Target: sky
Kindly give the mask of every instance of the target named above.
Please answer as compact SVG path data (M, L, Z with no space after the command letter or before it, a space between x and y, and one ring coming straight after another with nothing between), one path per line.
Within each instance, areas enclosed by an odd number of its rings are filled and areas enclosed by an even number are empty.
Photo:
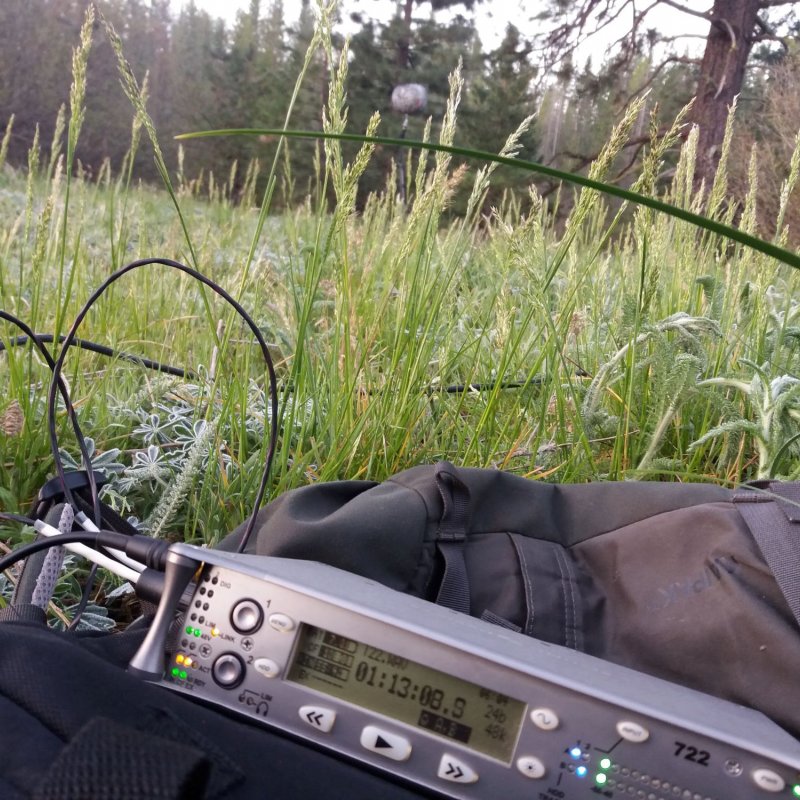
M489 49L497 46L501 40L507 23L512 20L524 35L532 34L536 25L529 17L544 4L530 0L487 0L475 6L477 26L484 47ZM655 8L648 18L648 27L656 27L666 35L675 35L688 32L705 36L708 26L700 20L665 6ZM340 5L344 22L343 32L348 32L346 22L353 11L361 11L375 17L388 20L393 14L397 4L391 0L341 0ZM250 0L195 0L196 6L207 11L211 16L224 18L229 25L234 24L238 11L249 8ZM619 37L624 30L624 23L615 35L608 37L598 37L582 49L579 64L591 55L596 65L602 59L603 52L614 39ZM300 0L284 0L284 11L287 21L291 22L297 18L301 5ZM685 5L696 10L706 10L710 5L710 0L684 0ZM690 46L696 54L700 39L689 39L679 49ZM172 0L173 7L176 11L189 0ZM430 7L424 3L416 13L421 14L429 13ZM268 6L267 0L262 0L262 6Z
M487 36L484 46L492 46L501 38L507 21L514 19L518 20L523 17L524 0L488 0L476 6L481 34ZM360 11L381 19L389 19L393 14L397 4L391 0L341 0L339 7L345 22L352 11ZM195 5L208 12L211 16L223 18L229 25L235 22L237 14L240 10L247 10L251 0L195 0ZM288 22L297 19L301 5L300 0L284 0L284 12ZM172 5L175 10L188 3L188 0L172 0ZM428 13L430 9L423 6L418 13ZM262 0L262 8L268 5L267 0ZM347 33L346 23L343 29Z
M493 47L500 41L507 22L511 20L518 20L523 16L524 0L487 0L475 7L484 46ZM350 12L359 11L384 20L392 16L397 4L391 0L341 0L340 4L343 20L343 32L348 32L347 22ZM206 11L212 16L224 19L230 27L235 21L238 12L249 8L250 0L195 0L195 6ZM301 5L300 0L284 0L284 11L287 21L294 21L298 16ZM177 11L182 6L188 4L189 0L172 0L172 8ZM423 6L418 13L428 13L430 9ZM262 7L266 8L268 4L267 0L262 0Z

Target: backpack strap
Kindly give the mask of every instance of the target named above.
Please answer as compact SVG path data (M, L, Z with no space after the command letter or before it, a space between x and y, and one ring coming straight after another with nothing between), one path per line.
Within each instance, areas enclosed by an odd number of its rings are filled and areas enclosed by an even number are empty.
M763 556L786 600L796 621L800 626L800 483L783 483L777 481L739 490L733 494L732 499L749 528ZM753 489L767 489L759 492Z
M39 625L46 627L47 623L47 619L45 610L39 606L27 603L23 604L13 604L0 608L0 623L13 622L19 622Z
M62 751L45 775L33 795L33 800L137 800L147 797L168 800L193 800L206 797L211 764L206 754L190 745L184 745L153 735L148 736L110 719L96 717L88 722Z
M504 628L519 633L523 631L521 627L498 615L486 608L482 613L479 618L484 621Z
M435 464L434 477L443 505L443 510L436 538L437 549L444 560L444 572L436 600L438 604L466 614L470 614L470 588L464 553L470 513L470 492L465 483L458 477L456 468L449 462L444 461Z

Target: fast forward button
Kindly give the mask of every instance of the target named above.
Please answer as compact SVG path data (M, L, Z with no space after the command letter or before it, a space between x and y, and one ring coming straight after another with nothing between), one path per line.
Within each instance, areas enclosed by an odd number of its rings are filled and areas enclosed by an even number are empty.
M479 777L477 772L460 759L445 753L441 759L437 776L445 780L458 783L473 783L477 781Z

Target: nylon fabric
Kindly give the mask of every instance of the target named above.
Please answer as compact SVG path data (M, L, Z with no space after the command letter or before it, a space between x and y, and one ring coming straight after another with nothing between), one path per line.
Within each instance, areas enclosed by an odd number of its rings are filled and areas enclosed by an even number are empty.
M122 786L123 771L116 773L112 793L86 793L85 798L199 800L290 800L318 797L323 786L325 800L414 800L428 795L292 740L266 728L224 714L132 677L122 669L140 644L144 631L84 637L20 623L0 623L0 740L0 788L2 800L34 800L56 798L71 785L71 793L60 795L65 800L82 800L83 787L95 787L88 778L116 768L108 749L98 761L99 733L111 732L119 744L127 741L126 769L169 769L179 764L172 777L162 775L158 780L175 790L170 794L148 794L155 785L137 777L130 787ZM138 766L138 755L149 749L148 741L157 746ZM200 786L205 764L210 767L204 786Z
M430 600L438 597L484 620L761 710L797 737L800 727L800 485L766 481L754 490L736 492L715 486L628 482L575 485L544 484L497 471L459 468L446 463L403 471L383 483L352 481L312 485L283 495L260 511L249 549L260 554L321 561ZM289 800L318 796L323 785L326 800L412 800L420 792L254 725L133 678L123 670L147 631L146 621L121 634L79 636L46 630L43 609L25 603L0 611L0 683L0 745L0 799L9 800L145 799L162 787L164 799ZM148 775L124 779L123 793L105 794L104 774L127 775L140 768ZM244 525L221 543L221 549L236 550ZM26 598L32 584L23 574Z
M777 581L796 621L800 626L800 515L796 506L766 494L762 495L750 490L744 490L735 494L733 499L755 538L761 552ZM790 494L786 499L795 500ZM796 492L799 500L800 492Z
M443 466L419 466L400 473L381 484L361 482L309 486L284 495L260 511L251 550L262 554L319 560L433 601L446 583L468 586L470 614L487 619L499 619L537 638L576 649L764 711L797 736L800 729L800 633L785 595L754 539L734 499L734 491L719 486L634 482L565 485L540 483L495 470ZM461 485L469 506L461 510L465 576L450 578L452 556L436 549L440 530L450 525L454 507L442 484ZM799 513L800 484L771 483L785 518ZM234 549L237 532L223 546Z
M424 592L426 577L433 566L433 555L425 545L435 540L435 530L427 527L429 517L427 499L413 488L389 482L382 484L366 481L342 481L328 484L317 484L284 493L258 513L258 534L252 537L247 551L293 558L309 558L336 566L357 574L368 572L370 577L394 589L417 594ZM235 551L245 527L244 523L217 545L222 550ZM260 533L269 527L268 538ZM441 510L441 500L437 498L437 505Z
M588 637L587 651L599 657L759 709L796 735L800 734L800 685L795 677L800 673L800 637L790 609L735 504L728 502L675 510L580 544L572 549L572 556L591 578L602 599L602 635Z
M98 717L89 721L61 752L33 793L33 800L190 800L205 794L211 764L202 752L151 734L145 737L139 732L110 720Z
M446 461L435 465L434 477L442 502L443 510L436 538L437 551L444 561L444 570L435 603L465 614L470 614L470 583L464 555L465 543L469 521L469 506L470 496L468 488L454 474L454 467Z
M775 482L770 485L771 492L779 498L778 504L785 514L790 522L795 523L800 523L800 483L781 483Z
M44 609L39 606L31 604L21 604L17 605L10 605L0 609L0 622L23 622L39 624L44 624L46 621L46 613Z
M0 747L2 754L0 761L0 796L5 800L30 800L30 794L57 757L64 745L63 741L18 704L5 697L0 689Z

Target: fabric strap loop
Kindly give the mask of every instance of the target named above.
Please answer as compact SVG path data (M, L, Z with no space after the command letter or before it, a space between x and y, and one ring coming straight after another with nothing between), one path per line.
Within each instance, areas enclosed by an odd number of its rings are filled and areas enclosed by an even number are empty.
M752 489L743 489L734 493L732 499L748 526L768 566L772 572L799 626L800 622L800 483L770 483L768 491L756 491Z
M444 461L436 464L433 476L444 506L437 534L437 549L444 560L445 568L436 603L466 614L470 614L470 588L464 552L469 520L470 492L467 486L458 478L456 469L451 463Z

